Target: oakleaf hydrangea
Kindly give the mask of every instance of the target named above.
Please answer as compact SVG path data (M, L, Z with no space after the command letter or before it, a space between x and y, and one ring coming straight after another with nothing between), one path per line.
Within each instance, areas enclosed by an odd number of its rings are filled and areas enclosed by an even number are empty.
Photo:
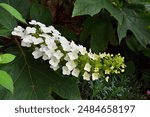
M61 34L61 33L52 26L48 26L48 27L44 24L41 23L34 20L30 21L32 22L29 22L30 25L24 29L23 27L19 26L15 27L13 33L12 31L12 35L19 36L21 39L21 46L26 47L31 47L35 49L32 53L34 59L42 58L44 61L48 61L49 65L50 63L50 68L54 70L55 71L59 70L64 75L71 75L75 77L77 77L82 76L84 80L97 80L104 77L107 82L109 78L112 75L123 73L126 66L124 63L124 57L121 57L120 54L115 55L111 54L101 53L98 54L92 53L91 48L88 52L87 48L81 45L77 44L73 41L69 41L64 37Z

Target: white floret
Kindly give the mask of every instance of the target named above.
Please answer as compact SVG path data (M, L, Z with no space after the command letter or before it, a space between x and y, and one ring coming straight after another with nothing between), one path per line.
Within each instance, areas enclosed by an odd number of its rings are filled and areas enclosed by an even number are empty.
M44 42L45 41L41 38L33 38L33 43L34 45L38 45Z
M74 60L78 59L78 53L74 52L69 52L68 55L70 59L70 60Z
M75 41L71 41L70 45L72 53L73 52L74 52L78 53L79 51L79 47L73 42Z
M52 33L51 29L48 27L43 26L39 29L44 33Z
M31 47L31 44L29 43L27 43L22 40L21 42L21 46L26 47Z
M86 71L90 72L91 70L91 65L88 63L86 63L84 69Z
M79 50L82 55L84 55L88 53L86 49L86 48L81 45L79 45Z
M91 76L89 73L85 72L84 71L83 78L83 79L89 81Z
M35 48L35 51L32 52L32 54L34 57L34 59L37 59L43 56L43 52L41 52L39 48Z
M28 23L32 25L37 25L37 22L35 20L32 20Z
M62 69L62 74L65 75L70 75L70 71L67 66L63 66Z
M55 67L57 67L60 61L60 59L59 61L56 57L52 57L50 61L49 60L49 64Z
M23 40L25 43L29 43L32 44L34 39L36 38L30 35L28 35L24 37Z
M25 34L35 34L36 32L36 28L32 27L26 27Z
M59 50L57 50L54 54L53 56L57 58L58 60L62 58L64 54Z
M50 65L52 66L49 67L55 71L59 69L59 65L55 66Z
M72 74L73 76L78 77L80 73L80 70L76 68L74 70L73 68Z
M77 64L73 61L68 61L66 64L66 65L71 72L77 65Z
M99 73L92 73L92 80L98 80L100 75Z
M11 34L16 36L23 37L24 35L24 31L23 33L24 30L25 29L20 26L16 26L18 27L15 27Z

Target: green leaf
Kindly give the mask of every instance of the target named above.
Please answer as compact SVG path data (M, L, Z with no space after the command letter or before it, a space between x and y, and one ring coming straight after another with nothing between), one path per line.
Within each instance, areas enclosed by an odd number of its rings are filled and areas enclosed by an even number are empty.
M22 15L24 18L28 19L29 17L30 11L31 1L29 0L1 0L1 3L6 3L18 10Z
M122 24L120 24L122 25L118 24L118 28L117 30L120 43L121 41L125 36L126 38L127 31L129 30L133 33L140 44L144 47L148 44L150 44L150 29L149 31L148 27L150 23L148 20L147 16L142 16L134 11L133 9L124 8L122 11L122 14L124 14L124 19Z
M4 54L0 55L0 64L5 64L11 62L15 59L15 56L11 54Z
M13 30L14 28L15 26L16 28L17 23L14 17L10 15L7 11L2 8L0 8L0 36L9 36Z
M91 49L95 52L100 53L98 52L103 52L107 50L108 44L110 39L113 38L114 34L113 36L113 30L112 26L110 22L107 18L102 18L100 19L93 24L94 27L93 28L91 32Z
M134 52L138 52L138 48L140 45L138 41L136 39L134 35L127 35L126 38L126 43L129 48Z
M133 75L135 71L136 67L135 69L135 65L133 61L128 61L126 64L127 66L125 70L125 73L128 75Z
M72 16L86 15L90 15L92 16L99 13L104 7L108 12L110 12L111 15L117 19L120 24L122 23L123 16L121 15L123 14L121 14L119 9L114 7L111 2L110 0L76 0L75 5L74 7Z
M0 85L1 85L7 89L8 89L12 94L14 90L12 78L11 77L7 72L0 70Z
M8 50L9 53L13 51L16 56L16 58L11 64L7 64L3 66L0 67L0 69L2 69L8 72L9 72L14 79L14 95L10 94L10 93L3 90L1 90L0 94L2 94L1 97L3 99L53 99L51 95L52 92L54 92L63 98L68 99L80 99L80 95L77 82L75 78L66 78L59 75L57 73L50 69L49 64L48 62L43 61L39 59L37 60L33 59L32 54L29 52L20 48L21 50L11 48L9 52Z
M51 74L52 79L53 77L51 85L54 92L60 96L66 99L81 99L78 87L77 80L76 78L72 77L67 77L61 76L55 73Z
M143 52L144 55L150 58L150 48L146 48Z
M69 40L75 40L73 41L77 40L77 36L75 32L71 31L69 28L59 25L55 26L56 29L60 31L61 35L62 35L68 39Z
M108 46L109 41L113 38L114 38L114 34L115 35L110 21L108 17L103 15L103 16L96 15L96 16L87 19L84 24L83 31L81 32L80 39L82 42L89 38L90 38L90 46L93 51L98 53L101 52L106 51Z
M23 23L27 24L25 20L26 19L23 19L22 15L14 8L11 6L5 3L0 3L0 6L9 12L10 14Z
M50 10L46 7L39 4L32 4L31 10L30 11L30 15L31 19L33 19L41 22L47 25L51 25L52 21L52 18Z

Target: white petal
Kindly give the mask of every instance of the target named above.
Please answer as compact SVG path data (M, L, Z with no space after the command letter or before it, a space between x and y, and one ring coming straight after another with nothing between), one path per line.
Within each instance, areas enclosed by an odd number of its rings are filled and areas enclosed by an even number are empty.
M55 66L55 67L51 65L51 66L49 67L55 71L59 69L59 66Z
M45 52L49 50L47 46L43 44L41 44L40 52L41 50L41 52Z
M99 79L99 73L92 73L92 80L96 80Z
M68 61L66 64L66 65L70 71L74 69L77 65L74 61Z
M52 33L51 29L48 27L43 26L40 28L42 32L47 33Z
M79 48L74 42L73 40L70 44L71 47L71 51L74 52L78 53L79 52Z
M58 50L53 54L54 58L55 56L58 60L61 59L61 56L62 58L64 54L59 50Z
M78 54L75 52L69 52L68 55L70 59L70 60L74 60L78 59Z
M55 67L58 66L58 65L60 61L61 60L59 60L54 57L53 56L49 62L49 64Z
M110 71L109 70L105 70L105 74L110 74Z
M41 27L45 27L47 25L40 23L42 22L37 22L37 26L38 25Z
M35 20L32 20L28 23L32 25L37 25L37 22Z
M44 61L49 60L50 59L45 53L42 58Z
M105 78L106 82L110 81L109 80L109 76L108 76Z
M11 34L16 36L23 37L25 35L23 31L24 31L24 28L20 27L22 26L18 26L16 27L15 27Z
M62 69L63 76L64 75L70 75L70 71L67 66L63 66Z
M27 43L23 41L21 41L21 46L26 47L31 47L31 44L29 43Z
M23 40L24 42L29 43L33 43L33 40L36 39L36 38L30 35L28 35L24 37Z
M61 36L59 38L59 42L60 42L63 49L63 50L69 52L67 51L71 51L70 43L65 37Z
M72 72L72 74L73 76L78 77L80 73L80 70L75 68Z
M85 55L87 52L86 48L81 45L79 45L79 50L82 55Z
M53 33L51 34L55 37L57 37L61 34L60 33L58 30L52 30Z
M69 61L70 61L70 59L67 53L66 56L65 55L64 60Z
M53 56L53 52L51 50L47 50L46 52L45 50L45 54L50 58Z
M41 38L33 38L33 41L34 45L37 45L44 42L45 41Z
M40 48L35 48L35 51L32 52L32 56L33 55L35 59L37 59L43 56L43 53L38 49Z
M84 71L83 78L83 79L89 81L91 76L89 73L85 72Z
M25 33L28 34L32 34L36 33L36 28L32 27L34 28L30 27L26 27Z
M48 44L49 44L49 40L53 38L49 35L44 33L42 34L38 35L45 39L45 43Z
M91 68L91 65L88 63L86 63L84 69L85 70L89 72L90 72Z

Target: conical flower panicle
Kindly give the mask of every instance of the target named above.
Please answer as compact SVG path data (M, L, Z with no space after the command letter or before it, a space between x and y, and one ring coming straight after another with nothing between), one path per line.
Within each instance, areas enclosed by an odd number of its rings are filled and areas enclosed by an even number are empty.
M65 37L61 36L61 33L52 26L48 26L48 27L41 23L34 20L30 21L32 22L29 22L30 26L26 27L26 29L22 28L21 26L17 26L12 33L12 35L18 36L22 39L21 42L21 46L26 47L34 47L34 51L32 52L33 58L37 59L41 57L44 61L49 61L50 67L52 69L55 71L59 69L61 69L63 75L71 75L75 77L83 76L83 79L88 81L89 80L97 80L100 78L105 78L107 82L108 80L110 75L113 74L119 74L125 70L123 69L127 66L124 63L124 57L121 57L120 54L115 55L111 54L102 53L96 54L91 52L91 50L87 51L86 47L81 46L83 45L78 45L73 41L68 41Z

